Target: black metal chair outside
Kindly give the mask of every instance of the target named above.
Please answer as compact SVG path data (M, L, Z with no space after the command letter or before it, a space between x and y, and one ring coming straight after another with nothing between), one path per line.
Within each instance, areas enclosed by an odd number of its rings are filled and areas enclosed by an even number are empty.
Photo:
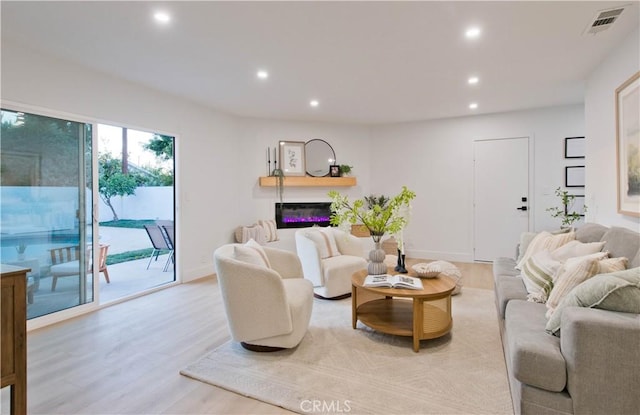
M151 241L153 248L151 256L146 269L148 269L153 259L157 260L160 253L164 251L169 251L169 257L162 271L166 271L168 264L171 259L173 255L173 246L169 244L167 240L161 227L157 225L143 225Z

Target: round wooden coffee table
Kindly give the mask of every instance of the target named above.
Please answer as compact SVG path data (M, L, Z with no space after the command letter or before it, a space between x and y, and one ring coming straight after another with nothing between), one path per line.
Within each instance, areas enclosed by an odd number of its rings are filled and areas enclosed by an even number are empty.
M352 274L352 323L354 330L358 320L372 329L389 334L403 336L411 336L413 340L413 350L418 353L420 346L420 340L440 337L449 332L452 326L451 307L451 294L456 286L454 281L448 277L442 276L435 278L422 278L423 290L363 287L364 279L368 274L366 269ZM396 274L392 267L388 267L388 274ZM411 270L408 275L416 277L417 275Z

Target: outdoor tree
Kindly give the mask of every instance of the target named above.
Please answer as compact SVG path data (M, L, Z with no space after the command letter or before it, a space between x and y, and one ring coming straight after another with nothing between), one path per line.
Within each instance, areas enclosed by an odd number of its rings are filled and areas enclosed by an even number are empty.
M99 156L99 193L101 198L104 202L112 211L114 221L120 220L112 204L112 198L116 196L134 195L137 184L136 179L130 175L126 175L122 173L122 164L121 160L115 159L110 153L106 153Z
M158 134L154 134L154 136L148 143L143 145L144 149L154 152L156 156L164 160L171 160L173 157L173 137Z

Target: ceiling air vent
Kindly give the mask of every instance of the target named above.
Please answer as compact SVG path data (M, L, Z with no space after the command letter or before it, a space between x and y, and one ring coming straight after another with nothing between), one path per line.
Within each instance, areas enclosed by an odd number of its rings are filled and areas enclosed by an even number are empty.
M624 7L620 7L611 9L598 12L595 17L585 30L584 34L595 34L601 31L608 29L614 23L624 10Z

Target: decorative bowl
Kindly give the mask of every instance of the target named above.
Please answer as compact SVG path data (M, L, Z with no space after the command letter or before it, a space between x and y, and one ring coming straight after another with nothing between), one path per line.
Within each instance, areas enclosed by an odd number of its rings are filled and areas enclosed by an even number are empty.
M419 263L412 266L412 270L416 273L418 277L423 278L433 278L437 277L440 273L441 272L437 270L433 270L427 263Z

